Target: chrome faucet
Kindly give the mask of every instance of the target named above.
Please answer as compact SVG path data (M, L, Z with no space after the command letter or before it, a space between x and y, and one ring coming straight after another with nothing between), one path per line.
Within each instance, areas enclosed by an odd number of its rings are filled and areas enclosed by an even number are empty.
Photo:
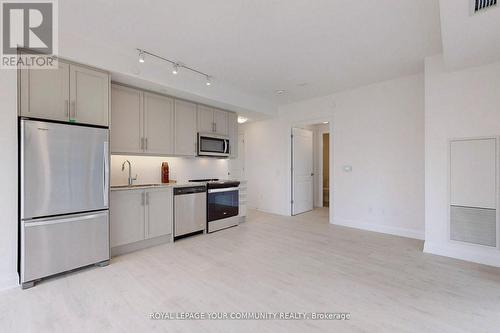
M137 173L136 175L133 179L131 175L132 174L131 163L129 160L125 160L122 165L122 170L123 172L125 168L125 164L128 163L129 170L128 181L128 185L132 187L133 181L137 180Z

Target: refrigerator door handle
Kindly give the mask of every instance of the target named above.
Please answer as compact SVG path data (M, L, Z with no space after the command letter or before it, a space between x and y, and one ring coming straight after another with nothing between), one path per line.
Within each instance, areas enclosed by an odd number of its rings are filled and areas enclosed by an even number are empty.
M109 187L109 161L108 146L108 142L104 142L104 147L103 151L104 155L104 166L103 179L104 177L103 186L103 190L104 206L107 207L108 205L109 197L108 199L109 191L108 193Z
M84 215L80 215L73 217L51 218L45 218L34 220L25 221L24 223L24 227L27 228L39 226L53 225L55 224L68 223L86 220L93 219L97 218L103 215L108 214L106 213L97 213L99 214Z

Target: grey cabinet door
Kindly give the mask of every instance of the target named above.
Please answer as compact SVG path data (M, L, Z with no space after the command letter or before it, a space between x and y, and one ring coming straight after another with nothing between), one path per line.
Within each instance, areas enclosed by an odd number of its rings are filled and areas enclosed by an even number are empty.
M172 155L174 151L174 105L173 99L159 95L148 93L144 93L145 125L145 149L147 153L155 154Z
M211 108L206 106L200 105L198 105L197 112L197 128L198 132L205 133L211 133L215 131L214 116L214 109Z
M152 189L146 191L146 200L147 204L146 213L147 217L146 238L152 238L172 234L173 212L173 192L172 188L167 188L165 189Z
M214 112L214 132L220 135L228 135L228 112L220 110L215 109Z
M174 152L176 155L189 156L195 156L196 154L196 113L197 111L196 104L179 100L175 100L175 145Z
M69 83L69 70L70 66L60 60L58 69L48 70L21 70L20 108L22 116L46 119L62 121L68 121L69 117L69 94L70 90Z
M111 153L143 153L143 102L143 93L139 90L117 85L112 85L111 91L112 101L112 110L111 114L112 120L110 132L111 142Z
M70 120L78 123L104 126L108 126L109 122L109 87L110 81L108 73L76 65L70 65Z
M125 190L123 191L111 191L110 198L110 243L112 247L128 244L143 240L145 239L145 190Z
M237 114L235 113L228 113L228 133L230 140L230 158L237 158L238 156L238 131Z

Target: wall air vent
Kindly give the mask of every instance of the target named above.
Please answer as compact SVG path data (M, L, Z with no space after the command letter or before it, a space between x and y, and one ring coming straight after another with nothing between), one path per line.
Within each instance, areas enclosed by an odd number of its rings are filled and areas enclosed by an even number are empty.
M472 13L475 14L482 12L490 8L497 6L497 0L471 0L472 4Z

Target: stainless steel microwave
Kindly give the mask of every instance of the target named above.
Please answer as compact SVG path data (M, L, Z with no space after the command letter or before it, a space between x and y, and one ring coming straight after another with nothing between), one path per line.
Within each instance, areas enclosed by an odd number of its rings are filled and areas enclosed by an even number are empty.
M229 157L230 153L230 141L228 136L219 135L211 133L198 133L198 156L226 157Z

